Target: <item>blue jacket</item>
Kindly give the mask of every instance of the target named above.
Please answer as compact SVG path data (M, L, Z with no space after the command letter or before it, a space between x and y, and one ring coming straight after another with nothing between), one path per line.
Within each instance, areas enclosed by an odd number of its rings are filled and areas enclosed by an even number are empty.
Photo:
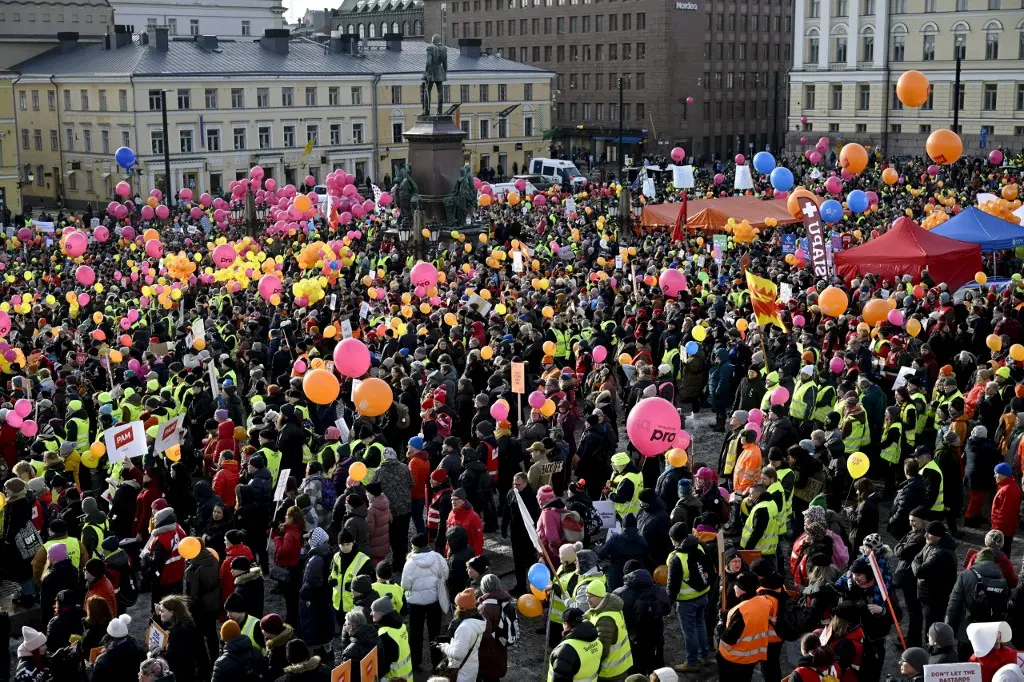
M716 408L727 408L732 401L731 382L733 366L729 361L728 352L725 348L720 348L715 351L716 362L710 368L708 383L708 398L711 405Z
M606 560L610 562L605 572L607 579L607 590L613 590L623 584L623 567L629 560L635 559L644 563L648 549L647 542L637 529L635 516L627 515L622 532L614 535L597 550L598 559Z

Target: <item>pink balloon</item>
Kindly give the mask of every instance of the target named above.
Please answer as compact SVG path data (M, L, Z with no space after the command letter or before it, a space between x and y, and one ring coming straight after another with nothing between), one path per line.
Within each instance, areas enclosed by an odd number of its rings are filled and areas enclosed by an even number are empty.
M261 166L257 165L251 168L249 174L251 179L262 179L264 176L264 170Z
M843 358L836 356L831 359L829 365L830 369L833 373L838 374L844 370L845 364Z
M497 401L491 405L489 412L491 417L497 422L499 422L507 419L509 414L509 406L505 403Z
M681 147L676 147L671 150L671 157L674 163L681 163L684 159L686 154L684 149Z
M115 188L115 192L119 197L126 198L129 196L131 191L130 186L127 182L121 181L117 183Z
M257 288L261 297L268 301L276 294L280 294L282 290L282 282L275 274L265 274L259 280Z
M668 296L673 298L678 297L681 292L687 289L687 281L685 275L677 269L672 268L664 271L659 278L659 284L663 292Z
M540 391L533 391L528 397L528 403L532 409L540 409L544 404L547 398L546 398L545 394Z
M154 210L151 206L147 205L143 205L140 210L141 217L145 220L151 220L154 216Z
M1003 164L1004 157L1003 152L998 149L994 149L989 153L988 158L989 162L995 165Z
M187 202L192 200L193 196L192 190L188 188L182 188L179 192L179 200Z
M547 200L545 196L541 194L534 195L533 202L534 206L539 208L545 206L547 202Z
M927 173L931 176L935 176L939 173L939 168L936 164L931 164L927 169Z
M87 287L93 285L97 279L94 271L89 265L80 265L75 272L76 281L80 284Z
M378 200L378 205L386 207L392 204L393 199L390 194L385 192L381 194Z
M155 212L157 219L166 220L169 216L169 210L168 206L161 204L156 207Z
M38 424L33 420L27 419L22 422L21 431L22 435L30 438L36 436L38 432Z
M745 158L743 154L737 154L734 158L736 165L743 165L745 161Z
M629 440L645 458L658 455L677 445L676 441L679 435L681 426L679 414L673 404L661 397L648 397L639 401L629 413L626 424Z
M725 175L721 173L717 173L713 178L715 185L722 185L725 181Z
M603 345L599 345L594 347L592 354L594 361L598 363L604 362L607 357L608 353L607 349Z
M762 427L760 424L749 422L744 426L744 430L749 430L754 431L755 435L755 441L760 439L762 431Z
M23 398L16 401L14 408L15 412L22 417L26 417L31 413L33 408L32 401L24 398Z
M20 428L23 424L23 417L15 412L9 411L6 417L6 423L10 426L14 428Z
M809 139L805 136L802 136L800 139L801 144L807 144L808 140Z
M801 124L806 124L808 121L808 117L806 116L802 116L800 120L801 122Z
M762 425L764 418L764 413L760 409L754 408L756 409L751 410L748 417L748 422L757 425Z
M423 286L429 289L437 284L439 275L435 266L431 263L423 261L413 266L410 272L410 279L413 286Z
M65 249L70 256L77 257L85 253L88 245L88 239L85 234L76 231L72 233L65 238Z
M79 306L83 306L88 305L92 297L87 293L80 293L77 298Z
M806 321L803 316L798 314L799 315L794 315L792 320L793 326L798 327L802 327L805 325Z
M902 326L904 322L904 315L902 311L895 309L889 311L887 317L888 322L896 326Z
M370 213L374 211L375 206L374 202L370 200L367 200L363 202L362 206L364 213Z
M197 206L193 206L190 211L190 215L194 220L198 220L202 217L203 213L202 209Z
M336 370L344 376L355 378L361 377L369 370L371 362L370 351L360 339L348 338L343 340L335 347L333 355Z
M307 175L304 180L304 184L308 187L313 187L316 183L316 179L311 175Z
M790 393L788 389L782 386L778 386L772 393L770 400L772 405L783 405L790 399Z
M163 244L157 239L149 239L145 245L145 250L148 256L156 259L162 257L163 253Z
M689 95L686 99L686 104L691 105L695 102L695 98Z
M307 367L306 362L300 359L295 361L293 365L293 369L296 373L301 374L305 373Z
M525 190L527 185L524 179L520 178L515 181L515 186L517 191L521 192Z
M199 203L204 207L209 207L213 201L212 196L208 193L203 192L199 198Z
M842 180L836 176L831 176L826 181L824 186L827 192L831 194L840 194L843 188Z
M821 162L822 158L821 153L816 151L812 151L809 157L810 162L815 165Z
M214 263L217 267L221 269L229 267L234 261L236 257L236 253L232 244L221 244L214 250L212 255Z
M271 178L265 180L264 185L265 189L270 192L274 192L277 188L277 183L275 179Z

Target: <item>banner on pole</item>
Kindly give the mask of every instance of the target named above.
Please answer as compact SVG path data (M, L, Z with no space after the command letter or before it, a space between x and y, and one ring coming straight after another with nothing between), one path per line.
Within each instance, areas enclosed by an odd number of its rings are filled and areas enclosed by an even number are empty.
M180 444L184 415L179 415L157 426L157 436L154 446L154 454L162 453L172 446Z
M823 228L818 207L812 200L804 197L798 197L798 202L807 234L808 244L808 256L814 275L819 278L828 278L828 266L825 248Z
M514 490L518 509L524 525L537 552L544 553L536 530L535 523L526 507L518 490Z

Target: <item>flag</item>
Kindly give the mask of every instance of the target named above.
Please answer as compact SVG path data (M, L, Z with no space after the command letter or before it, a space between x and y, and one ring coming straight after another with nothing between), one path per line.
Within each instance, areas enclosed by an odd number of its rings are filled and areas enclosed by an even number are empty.
M786 328L781 317L781 310L777 302L778 294L777 286L769 280L756 276L748 270L745 274L749 293L758 325L764 327L773 324L779 327L785 332Z
M681 195L680 208L674 228L671 234L671 241L683 241L685 237L682 227L686 225L687 219L687 205L688 197L687 192L682 192Z
M311 154L313 149L314 143L314 139L309 139L304 147L303 154L307 156Z
M381 189L375 184L371 184L371 187L373 195L373 200L375 205L379 203L380 198L383 193Z
M645 167L637 175L635 180L631 186L631 191L636 191L642 184L646 178L647 175Z

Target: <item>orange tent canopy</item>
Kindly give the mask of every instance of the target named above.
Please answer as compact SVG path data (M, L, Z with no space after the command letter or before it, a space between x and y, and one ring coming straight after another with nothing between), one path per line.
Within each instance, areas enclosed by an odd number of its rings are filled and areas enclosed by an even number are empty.
M765 228L765 218L769 217L777 219L780 226L799 222L789 213L784 200L763 200L749 196L692 200L688 202L687 227L692 230L699 230L707 232L723 232L728 221L731 217L737 222L747 219L752 227ZM644 227L670 227L676 224L680 208L679 202L644 206L641 219Z

